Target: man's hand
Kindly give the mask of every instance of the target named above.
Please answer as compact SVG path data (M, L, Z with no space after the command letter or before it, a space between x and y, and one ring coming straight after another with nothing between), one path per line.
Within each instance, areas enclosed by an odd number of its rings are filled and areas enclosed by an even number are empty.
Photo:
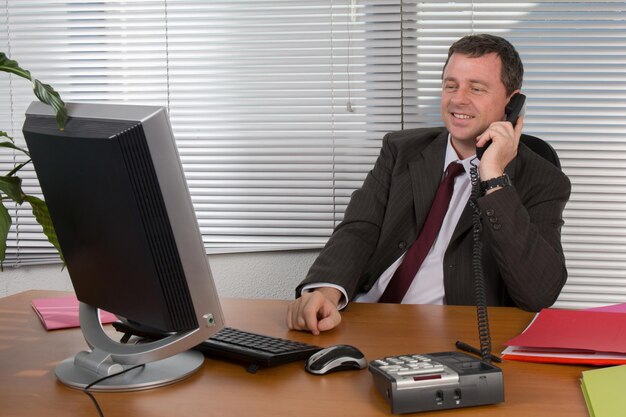
M485 145L490 139L493 142L485 152L480 162L479 170L481 179L485 180L503 175L506 166L515 158L523 126L523 117L520 116L514 128L510 122L502 121L492 123L488 129L482 134L478 136L476 146L481 147Z
M307 330L318 336L320 332L329 330L339 325L341 321L341 316L337 308L337 306L342 295L340 291L334 288L326 287L318 288L311 292L307 292L290 304L287 313L287 324L290 329L297 330Z

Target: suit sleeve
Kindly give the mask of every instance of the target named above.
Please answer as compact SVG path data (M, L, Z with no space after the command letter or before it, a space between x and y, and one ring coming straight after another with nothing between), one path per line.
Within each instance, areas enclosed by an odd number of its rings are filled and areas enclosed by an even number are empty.
M344 214L344 219L336 228L325 246L311 267L306 277L295 290L298 298L303 285L322 282L331 283L343 287L351 299L355 294L364 270L377 246L386 209L395 156L389 142L390 134L384 137L381 151L374 166L367 176L361 188L354 192Z
M480 198L478 203L482 210L483 232L491 243L490 247L509 294L518 307L530 311L536 311L551 306L557 298L567 278L567 273L561 241L562 214L571 192L570 180L558 169L532 169L527 166L519 176L520 183L518 188L516 184Z

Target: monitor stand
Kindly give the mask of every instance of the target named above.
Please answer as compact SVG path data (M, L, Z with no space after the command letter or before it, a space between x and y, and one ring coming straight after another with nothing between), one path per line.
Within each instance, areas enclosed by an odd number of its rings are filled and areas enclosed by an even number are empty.
M203 364L204 358L201 352L190 350L159 361L147 363L143 366L104 380L90 388L90 391L109 392L132 391L155 388L177 382L193 374ZM75 364L75 357L71 357L60 363L55 370L55 374L62 383L72 388L83 389L103 376ZM124 368L131 368L127 364Z
M106 376L115 374L139 364L144 365L104 380L90 388L91 391L106 391L110 392L143 390L167 385L181 380L193 374L204 363L204 354L194 350L188 350L196 344L190 336L194 331L175 334L160 340L144 343L120 343L110 339L101 325L97 308L80 302L79 311L81 329L86 341L91 348L65 360L56 367L55 374L62 383L72 388L83 389L92 383Z

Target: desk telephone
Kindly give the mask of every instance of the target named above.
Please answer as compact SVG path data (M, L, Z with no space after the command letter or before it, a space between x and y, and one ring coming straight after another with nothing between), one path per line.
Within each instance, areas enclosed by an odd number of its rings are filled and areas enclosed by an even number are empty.
M472 190L470 204L473 210L473 269L481 359L459 352L442 352L426 354L410 354L383 358L370 362L369 370L372 374L376 388L390 404L392 413L396 414L448 409L499 403L504 401L503 377L501 369L491 364L491 346L481 257L482 247L481 235L482 227L477 199L481 194L477 166L473 164L470 174L472 181ZM518 92L510 100L505 109L506 120L515 125L524 107L526 97ZM490 140L484 147L477 147L476 155L479 160L491 142Z
M498 403L504 400L502 372L498 367L467 354L459 352L439 352L439 353L403 355L383 358L370 362L369 369L372 374L376 388L391 403L391 412L395 414L457 408Z

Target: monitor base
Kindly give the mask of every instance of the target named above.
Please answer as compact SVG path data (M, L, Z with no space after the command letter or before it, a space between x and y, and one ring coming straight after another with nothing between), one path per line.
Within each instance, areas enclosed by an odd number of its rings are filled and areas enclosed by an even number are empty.
M193 350L189 350L162 360L148 363L144 366L107 379L91 387L89 391L102 392L118 392L143 390L160 387L177 382L189 376L199 369L204 361L203 353ZM71 388L82 389L102 377L89 370L76 366L74 362L74 357L70 357L59 364L55 370L55 374L59 381ZM132 367L132 365L125 365L124 369Z

